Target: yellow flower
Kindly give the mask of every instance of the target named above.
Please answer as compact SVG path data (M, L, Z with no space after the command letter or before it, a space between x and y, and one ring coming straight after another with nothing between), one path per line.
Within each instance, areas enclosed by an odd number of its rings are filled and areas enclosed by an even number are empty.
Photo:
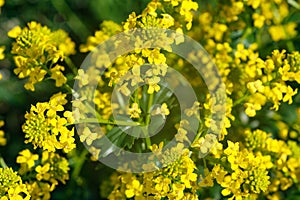
M247 5L249 5L253 7L253 9L257 9L260 5L262 2L262 0L248 0L247 3Z
M160 86L158 84L160 81L160 77L156 76L155 76L151 78L147 78L146 81L149 86L147 91L149 95L150 94L152 94L155 92L153 91L158 92L160 90Z
M37 154L33 154L29 151L31 150L26 149L20 152L18 157L17 158L16 162L20 164L24 164L27 165L28 169L30 169L35 165L35 161L38 160L39 156Z
M5 4L5 0L0 0L0 8Z
M159 107L158 107L150 113L152 114L150 115L163 115L161 116L165 119L166 116L170 114L170 112L166 103L164 103Z
M83 131L82 130L82 134L80 134L80 140L81 142L85 142L86 144L90 146L95 139L96 141L96 139L101 137L102 136L96 133L92 133L88 127L85 127Z
M117 34L115 33L121 32L122 29L120 25L112 21L103 21L101 25L100 24L101 30L102 31L96 31L94 35L89 37L88 36L87 43L80 46L80 52L87 52L92 50L98 45L102 42L107 39L111 36Z
M265 17L262 15L257 14L259 13L254 13L252 16L252 17L254 21L254 26L258 28L264 27L263 26L265 21Z
M5 46L0 46L0 60L3 60L5 57L4 50L5 52ZM1 6L0 5L0 7L1 7Z
M228 155L236 155L239 150L239 144L238 142L234 143L232 141L228 140L227 142L228 146L224 151L225 154Z
M66 69L64 67L60 65L56 65L56 66L50 69L51 73L51 78L55 80L55 83L56 87L60 87L66 83L67 81L67 79L62 72L63 71Z
M187 30L190 30L192 26L192 22L193 16L192 11L194 10L195 12L198 8L198 3L194 2L190 0L185 0L181 3L180 10L180 15L184 16L186 22L187 22L186 26Z
M171 2L171 4L174 8L175 7L179 5L179 0L163 0L166 2Z
M7 141L6 142L6 138L5 137L4 138L5 134L3 130L0 130L0 146L5 146ZM0 120L0 128L4 126L4 121L2 120Z
M257 91L262 93L264 92L264 88L263 84L261 80L257 80L253 82L248 82L247 87L250 91L252 94L257 92Z
M207 134L203 137L201 137L197 140L193 142L192 147L198 149L200 154L200 156L202 156L206 155L217 142L217 136L213 134Z
M43 166L40 165L35 168L35 170L37 173L36 178L38 178L36 179L40 181L43 180L49 180L50 178L50 174L48 172L50 169L50 164L48 163Z
M290 22L287 24L281 25L276 25L272 26L269 28L269 32L272 38L275 42L277 42L281 40L290 39L296 36L297 35L297 31L295 29L297 25L296 23Z
M225 24L215 23L214 23L212 28L210 32L207 34L214 36L214 37L217 41L221 41L223 38L224 33L228 30L228 28Z
M246 108L245 113L250 117L254 117L256 115L256 111L261 110L261 105L256 103L247 103L245 104Z
M128 184L126 185L127 189L125 190L125 194L127 198L131 198L137 194L135 193L140 193L142 191L143 187L138 180L134 180L130 183L132 184Z
M130 91L127 86L128 86L128 82L125 82L125 83L121 85L118 89L118 91L119 91L125 95L125 96L129 96L131 92Z
M17 38L18 36L22 31L21 27L20 26L16 26L8 32L8 36L11 38Z
M128 113L130 116L130 118L139 118L141 113L142 113L141 109L140 109L138 104L137 103L133 103L131 106L131 108L129 108Z
M69 164L66 158L62 157L58 154L52 152L44 151L43 150L41 163L42 164L36 167L37 175L37 179L50 181L54 186L58 184L58 180L59 181L65 184L65 183L67 179L68 181L69 177L68 171L70 170L69 168Z
M213 174L209 172L209 171L206 167L204 170L204 176L206 177L203 177L201 173L200 178L199 186L202 187L212 187L214 184L213 179L214 177L212 176Z
M292 97L298 93L298 89L297 88L294 90L289 86L288 86L285 92L285 94L283 98L283 102L288 102L288 104L291 104L293 102Z
M195 115L197 118L199 114L199 111L200 107L199 109L200 103L198 102L194 102L193 106L192 107L187 109L184 111L187 116L190 117L193 115Z

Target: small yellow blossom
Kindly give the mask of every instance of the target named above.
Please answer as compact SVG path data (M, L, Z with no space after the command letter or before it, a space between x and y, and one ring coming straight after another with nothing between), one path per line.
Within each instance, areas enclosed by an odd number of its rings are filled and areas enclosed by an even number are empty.
M0 0L0 8L5 4L5 0Z
M66 69L64 67L60 65L56 65L56 66L50 69L51 73L51 78L55 80L55 83L56 87L60 87L66 83L67 81L67 79L62 72L63 71Z
M27 165L28 169L30 169L35 165L35 161L38 160L39 156L37 154L33 154L29 151L31 150L26 149L20 152L18 157L17 158L16 162L20 164L24 164Z
M259 13L254 13L252 16L252 17L254 21L254 26L258 28L260 28L264 25L265 17L262 15L257 14Z
M5 52L5 46L0 46L0 60L3 60L5 57L4 50ZM0 7L1 7L1 6L0 5Z
M0 146L5 146L7 142L5 136L5 134L3 130L0 130ZM0 128L4 126L4 121L2 120L0 120Z
M138 104L137 103L133 103L130 108L129 107L128 113L130 116L130 118L139 118L141 113L142 113L141 109L140 109Z
M168 114L169 116L170 112L166 103L164 103L159 107L158 107L150 113L152 114L150 115L160 115L165 119Z

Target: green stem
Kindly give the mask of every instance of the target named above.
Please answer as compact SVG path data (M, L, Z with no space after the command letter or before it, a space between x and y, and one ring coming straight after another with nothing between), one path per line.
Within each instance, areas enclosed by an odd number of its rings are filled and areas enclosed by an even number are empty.
M83 166L85 159L86 161L86 155L89 153L85 148L81 153L79 157L78 156L78 160L76 160L77 162L75 164L74 171L72 173L71 178L74 180L76 180L78 177Z
M290 40L289 39L286 43L288 51L291 53L291 52L295 51L295 47L292 41Z
M69 94L72 94L72 89L68 84L64 84L63 87L67 90Z
M194 140L194 142L198 140L202 134L203 132L202 130L201 132L201 128L200 130L195 137Z
M236 107L235 106L240 104L246 100L249 96L249 95L248 91L245 95L236 101L234 102L232 107Z
M72 71L74 75L77 75L77 69L75 65L72 60L68 57L65 57L65 61L68 66Z
M111 121L106 119L92 118L88 118L86 119L81 120L78 122L73 123L75 124L88 123L92 123L109 124L113 125L128 126L138 126L141 124L138 122L133 122L135 121L130 122L124 121L120 121L114 120L116 121ZM67 124L70 125L72 124Z
M2 168L7 168L7 166L3 158L1 156L0 159L0 164Z
M203 158L204 168L207 168L207 164L205 158Z
M148 126L150 123L151 118L151 114L150 112L152 104L153 104L154 95L153 93L149 95L148 103L147 108L147 113L145 121L145 125ZM151 140L147 131L145 132L146 136L145 134L146 137L145 139L147 147L148 148L150 148L151 144Z
M248 27L244 32L241 38L241 41L244 41L248 36L248 35L252 33L252 28L250 27Z
M151 117L151 115L150 110L153 103L154 96L155 95L151 94L149 96L147 108L147 113L145 121L146 126L147 125L149 125Z

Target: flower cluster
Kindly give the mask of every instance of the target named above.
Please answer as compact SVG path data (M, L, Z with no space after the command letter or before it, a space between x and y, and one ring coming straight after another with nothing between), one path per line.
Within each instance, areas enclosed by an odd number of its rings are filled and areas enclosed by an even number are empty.
M110 199L117 199L130 198L134 197L136 199L160 199L164 198L173 199L198 199L198 195L196 193L197 174L195 172L196 167L195 164L190 157L190 153L188 149L184 149L183 145L179 144L171 150L162 154L161 148L163 147L162 142L159 146L155 145L151 147L152 151L158 156L160 155L163 156L163 160L173 159L174 157L178 157L178 155L182 154L174 163L154 172L138 174L124 173L125 174L114 175L115 180L113 180L113 190L108 197Z
M69 110L63 113L64 117L58 116L59 112L65 111L63 106L67 103L66 94L58 93L51 97L49 102L37 103L36 106L31 106L30 112L25 115L26 122L24 124L22 128L25 135L25 143L32 143L35 148L39 147L54 153L58 149L63 149L63 151L67 153L75 148L74 129L73 127L70 131L67 127L68 123L72 122L72 116Z
M3 200L15 200L20 199L25 200L29 200L31 196L30 195L25 184L23 184L21 177L16 173L18 172L14 172L12 168L0 168L0 199Z
M24 177L23 179L24 183L28 189L28 191L33 199L50 199L50 193L55 189L59 182L65 183L70 178L68 173L69 169L69 165L68 160L56 153L45 151L43 151L41 159L39 159L39 155L31 153L27 148L19 153L19 155L15 161L21 165L21 167L19 170L20 175Z
M68 56L75 53L75 43L70 39L65 31L59 30L53 32L45 26L33 21L27 24L29 26L22 29L18 25L8 32L8 36L15 39L11 53L15 54L14 59L17 68L14 69L14 73L20 78L30 77L28 81L25 85L25 89L33 91L35 90L34 84L43 81L47 74L51 79L55 80L55 85L59 87L66 83L67 79L63 73L65 67L57 63L64 60Z
M187 199L286 199L293 191L292 198L299 198L300 176L300 105L299 101L300 69L300 56L298 42L298 19L300 4L295 1L269 0L226 0L222 1L164 0L151 0L140 13L131 12L122 23L104 20L93 36L88 37L86 43L79 46L80 53L89 53L89 66L80 67L80 63L73 64L69 56L75 54L75 44L64 30L53 30L34 21L28 23L26 27L15 26L7 35L14 40L11 50L12 56L3 54L8 47L0 46L0 60L12 58L15 73L20 79L28 78L24 88L32 92L36 90L36 84L47 79L55 81L56 91L47 101L37 101L24 115L25 121L22 126L25 144L32 144L20 151L16 159L19 168L17 173L5 163L4 158L0 157L0 200L18 199L49 199L60 183L65 184L69 179L72 183L65 187L87 188L95 183L84 178L85 174L80 173L84 165L97 166L93 173L99 169L102 178L100 188L102 197L110 199ZM184 33L203 45L211 57L201 52L192 52L186 55L188 61L176 54L176 47L191 48L183 44L188 37L178 36L174 33ZM183 80L196 92L197 99L187 106L180 103L180 96L176 92ZM141 167L144 172L131 173L140 160L128 161L120 158L124 153L120 149L135 153L142 157L144 153L152 154ZM92 161L113 158L119 165L113 173L107 173L101 164L86 162L88 150ZM190 66L194 60L208 67L201 77L197 77L199 70ZM4 131L0 130L0 146L10 145L12 137L4 137ZM117 56L110 49L122 50L133 44L135 49ZM130 35L136 31L140 34L135 38ZM0 129L5 123L0 119ZM118 33L124 34L120 41ZM0 0L0 8L5 3ZM171 34L166 30L175 30ZM74 124L78 134L76 138ZM112 38L112 43L105 42ZM225 114L219 117L218 112ZM103 48L97 48L100 43ZM83 149L81 143L88 149ZM151 32L158 29L163 31Z

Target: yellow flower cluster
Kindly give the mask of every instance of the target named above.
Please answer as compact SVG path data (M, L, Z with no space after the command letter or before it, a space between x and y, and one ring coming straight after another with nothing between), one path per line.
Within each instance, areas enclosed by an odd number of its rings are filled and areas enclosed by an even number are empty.
M300 53L296 51L295 44L298 27L293 15L298 4L296 1L268 0L226 0L221 3L214 1L209 2L186 0L151 0L140 14L133 11L121 25L111 21L103 21L99 30L79 47L82 53L90 52L93 65L85 69L75 69L68 56L75 54L75 44L63 30L54 31L36 22L29 22L25 28L17 26L7 33L14 41L11 52L16 66L14 72L20 79L29 78L25 88L34 92L36 84L46 79L53 79L57 87L65 86L72 93L67 81L68 70L65 70L64 62L69 66L81 90L73 96L81 97L73 100L73 112L64 110L71 104L67 100L67 94L60 92L52 96L48 102L37 102L25 115L25 122L22 127L26 142L41 150L34 153L28 149L21 150L15 161L20 165L18 174L6 165L0 156L0 200L18 199L51 199L51 194L61 181L64 185L69 178L70 168L74 167L72 178L76 179L85 159L86 151L76 158L77 152L73 154L76 144L73 126L76 122L80 142L84 143L92 155L92 160L116 154L114 147L102 148L101 144L104 134L120 149L153 154L143 166L145 173L126 173L116 172L111 175L111 182L104 181L100 189L105 191L105 199L193 199L284 199L290 191L300 187L300 117L299 100L300 68ZM209 79L217 70L208 69L203 76L208 79L206 83L199 77L195 77L195 71L190 64L172 53L171 39L159 34L154 36L154 42L167 44L164 50L157 48L143 48L142 38L135 38L135 50L119 56L112 62L110 53L103 53L96 46L118 33L141 29L154 28L173 29L174 31L187 34L204 45L218 69L220 80ZM191 84L197 93L197 101L182 113L187 119L196 118L190 121L180 118L180 106L174 94L162 84L163 80L170 78L175 89L179 84L179 77L168 72L169 66L181 73ZM210 90L222 84L221 79L226 86L226 98L222 99L227 108L217 105L221 94L219 90ZM152 136L151 123L156 124L160 120L166 123L159 134ZM203 63L211 66L210 58L199 54L188 54L189 58L200 56ZM124 126L126 130L135 130L137 135L144 134L145 138L136 138L122 131ZM136 163L126 163L117 170L131 169ZM172 137L177 144L167 150L163 151ZM224 120L214 116L220 110L225 112ZM4 132L0 130L0 145L5 145ZM0 60L4 58L5 47L0 46ZM175 39L175 45L179 45L184 41L184 37ZM122 100L123 96L129 102L117 104L114 99ZM70 163L64 156L60 152L69 153ZM139 125L151 128L138 129L134 127ZM116 98L111 94L115 86L115 92ZM120 47L117 40L113 47ZM97 85L96 91L89 84ZM98 123L102 124L101 129L97 129ZM4 2L0 0L0 8ZM0 128L4 124L0 120Z
M288 141L286 142L282 140L272 139L269 134L265 132L260 130L253 131L255 132L246 131L246 145L254 149L253 151L258 153L263 152L263 154L271 156L271 159L274 164L272 168L270 169L271 173L275 174L277 176L270 179L271 183L266 193L269 193L270 198L274 198L278 195L278 191L281 190L283 191L289 189L295 182L296 184L299 182L300 164L298 161L299 157L299 146L296 142L292 141Z
M258 28L262 28L265 24L269 26L268 30L273 40L277 42L277 41L281 40L290 39L296 36L297 35L297 31L295 30L296 26L296 22L291 22L285 23L283 22L286 17L287 17L289 13L289 9L288 2L284 1L275 1L277 0L269 1L262 0L260 1L248 1L248 5L252 7L255 11L252 15L252 17L254 21L254 26Z
M95 32L94 36L92 36L88 37L87 42L88 43L80 46L80 51L82 52L86 52L91 51L98 45L102 42L108 39L109 37L122 31L121 27L119 24L115 23L112 21L103 21L100 27L102 29L100 30Z
M13 54L15 54L14 59L16 67L13 72L20 78L30 77L28 81L25 85L25 89L33 91L35 90L34 84L43 81L47 74L51 79L55 80L55 85L59 87L66 83L67 79L63 74L65 67L57 63L63 61L68 56L75 53L75 43L70 39L65 31L59 30L53 32L48 28L36 22L29 22L25 28L21 29L18 25L8 32L8 36L15 39L11 52Z
M126 198L143 199L160 199L164 198L173 199L184 199L188 200L193 199L195 200L199 198L196 192L197 175L195 172L196 167L195 164L190 157L190 151L183 148L183 145L179 144L170 151L163 155L161 149L163 146L162 142L159 146L155 145L151 147L152 151L158 156L163 156L165 161L178 157L177 153L178 154L182 154L175 162L159 170L153 172L138 174L127 173L121 174L117 176L112 176L116 179L113 180L114 186L113 184L114 189L113 190L108 197L110 199L122 199Z
M283 102L288 102L290 105L293 101L292 97L298 92L298 88L294 89L285 82L288 81L295 81L300 83L299 77L300 73L298 68L299 56L299 52L294 52L290 54L286 54L286 51L279 52L278 50L274 50L271 56L264 61L258 58L255 65L256 69L256 74L253 73L253 78L257 80L253 81L248 81L247 86L250 96L247 103L245 103L246 109L246 114L251 117L255 116L257 110L260 110L267 102L271 102L273 104L272 108L278 111L279 105Z
M240 101L244 103L245 111L248 116L253 117L256 115L256 111L261 110L263 106L270 102L273 104L273 109L278 110L280 103L285 102L292 103L292 97L297 93L297 89L294 89L285 82L288 81L295 81L299 83L299 70L297 66L298 52L294 52L287 54L285 50L281 51L277 50L273 51L272 56L269 56L264 60L259 57L259 53L257 52L258 44L256 43L251 44L246 47L243 43L239 43L235 46L230 45L231 40L230 35L224 35L224 33L228 33L236 31L231 27L235 22L229 19L225 18L224 19L226 23L215 22L210 12L205 12L201 14L200 13L199 22L202 28L200 32L201 38L204 41L206 49L212 54L215 62L219 69L220 74L225 82L227 94L233 96ZM195 34L200 31L196 30L190 34L197 37ZM247 30L244 34L251 34L251 30ZM262 3L261 6L265 6L272 3ZM256 4L251 4L256 10ZM242 30L243 26L237 28ZM243 12L236 15L243 15ZM287 4L282 1L282 4ZM277 30L275 35L278 35ZM287 16L284 14L283 18Z
M270 199L277 198L279 190L286 190L299 180L300 165L297 161L299 158L299 146L294 142L289 141L288 144L281 140L272 139L269 134L259 129L254 131L246 130L245 133L245 146L240 146L244 144L237 142L235 143L229 140L227 142L227 148L223 150L219 155L213 153L215 158L219 160L211 160L211 162L216 163L209 172L206 168L205 176L200 178L201 180L199 184L202 187L210 187L214 186L214 179L223 188L221 194L228 197L228 199L246 199L244 198L256 199L262 191ZM276 176L271 176L271 174L275 174Z
M69 172L69 164L67 160L63 157L56 153L45 151L43 151L41 159L39 160L39 154L32 154L29 149L24 149L26 150L21 151L18 156L16 161L21 165L19 172L24 178L24 182L33 200L34 199L50 199L51 195L49 194L55 189L59 182L65 184L69 177L68 170ZM25 178L29 176L31 178Z
M70 111L65 111L62 118L59 113L65 110L63 106L67 103L66 94L62 94L61 92L56 94L51 97L49 102L38 103L34 106L32 105L29 113L24 114L26 120L22 127L24 133L26 138L25 143L32 143L34 146L34 148L42 148L51 152L55 152L57 149L61 149L67 153L75 148L74 129L68 130L67 125L73 121Z
M104 21L100 26L101 30L95 32L94 36L89 37L86 44L80 46L80 52L86 52L91 51L92 55L91 58L95 60L96 65L100 62L105 66L90 66L87 71L79 68L77 78L79 87L85 89L86 94L79 94L86 97L73 102L75 120L79 122L84 122L89 115L90 109L86 109L85 99L93 98L93 102L96 104L97 115L101 122L113 123L113 121L104 121L112 119L112 109L122 115L126 114L134 120L147 125L150 123L150 116L161 115L164 119L171 113L166 103L164 103L159 107L152 111L151 110L153 96L161 90L160 82L167 72L166 55L159 49L139 49L124 55L118 57L112 65L110 61L109 55L101 54L100 55L96 46L113 35L123 31L127 31L131 29L152 27L167 28L175 29L180 32L191 29L194 11L198 8L198 4L190 0L182 1L154 1L150 2L141 14L131 13L126 21L121 26L111 21ZM111 97L110 92L113 86L118 87L118 92L126 96L130 96L132 87L140 86L138 85L145 84L144 90L140 88L133 93L134 99L130 106L124 107L111 103ZM100 133L96 133L88 128L81 127L80 130L80 140L84 142L89 146L96 140L102 137ZM100 87L107 88L102 91L97 89L91 98L89 85L91 83L97 83ZM142 95L145 89L150 96L147 106L140 107L140 103L144 100ZM105 79L109 79L109 83L94 75L99 74L99 68L105 68L104 75ZM101 150L91 147L91 148L96 158ZM106 133L113 128L107 127L102 131ZM137 41L135 45L139 48L142 44ZM147 148L151 145L148 143ZM144 64L149 63L150 65Z
M25 184L23 184L21 177L16 173L18 172L14 172L12 168L0 168L0 199L3 200L28 200L32 197L29 193Z

